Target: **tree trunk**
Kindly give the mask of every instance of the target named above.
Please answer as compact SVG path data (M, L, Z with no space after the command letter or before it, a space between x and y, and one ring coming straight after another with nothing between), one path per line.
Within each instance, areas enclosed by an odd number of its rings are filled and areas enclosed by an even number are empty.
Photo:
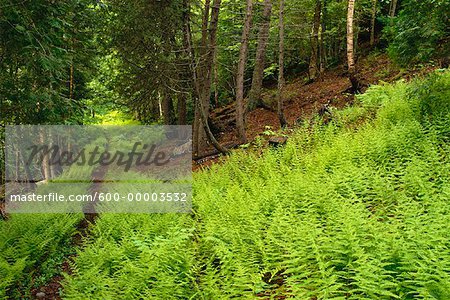
M215 138L213 134L210 129L208 122L208 117L205 113L205 110L203 106L202 108L202 103L200 100L199 102L198 102L200 106L199 109L201 113L201 118L203 129L206 133L208 137L208 138L215 148L220 152L224 154L228 154L229 150L225 147L221 145L220 144Z
M195 157L199 154L201 150L201 146L199 141L200 139L200 133L199 135L200 130L202 130L200 126L201 122L199 107L197 102L199 101L199 97L194 98L194 110L193 131L193 156Z
M219 106L219 83L218 61L218 56L217 49L215 49L214 58L214 104L216 108Z
M26 164L25 159L23 156L23 152L21 151L19 151L20 155L20 159L21 163L24 167L26 178L26 182L27 180L28 185L33 186L34 186L34 183L30 183L31 179L33 178L32 175L30 168L28 164Z
M210 0L205 0L204 10L203 13L201 31L202 35L199 50L199 60L197 63L194 58L193 64L195 77L199 80L194 79L194 83L196 91L197 96L195 99L195 104L193 136L193 145L194 157L200 152L207 147L207 135L202 125L200 107L209 108L209 99L207 105L199 105L198 101L201 101L202 97L201 94L203 90L203 85L204 85L202 80L205 76L203 73L203 67L205 56L207 51L208 33L208 26L210 11ZM209 110L206 113L207 116L209 114Z
M74 84L74 69L73 62L70 66L70 73L69 90L69 99L75 99L73 98Z
M186 125L187 123L187 119L186 100L187 96L185 93L181 93L178 97L177 109L178 115L178 125Z
M393 25L393 21L395 16L397 4L398 0L392 0L391 2L389 14L390 18L390 23L391 27Z
M377 0L373 0L372 10L371 21L370 41L370 45L372 48L375 42L375 26L376 18L377 4Z
M326 63L327 57L326 53L325 36L326 30L327 4L326 0L323 0L322 16L321 21L321 26L320 43L320 47L319 51L320 55L320 76L322 77L323 73L324 73L327 62Z
M281 128L286 127L287 123L284 115L283 108L283 101L284 79L284 0L280 0L279 6L279 72L278 76L277 107L277 111Z
M20 164L19 153L19 149L15 149L15 181L19 181L20 179Z
M355 0L348 0L348 4L347 25L347 54L348 66L349 78L352 85L352 89L355 93L359 88L358 80L356 76L356 70L354 58L354 42L353 23L355 3Z
M356 53L358 53L359 41L359 28L354 26L353 34L354 36L354 42L353 49L355 65L355 67L357 63L356 60ZM355 23L355 19L354 17L354 21ZM356 71L356 66L355 69Z
M309 75L311 80L315 80L317 77L319 72L318 59L319 61L318 54L319 36L319 32L321 16L321 0L316 0L312 32L311 43L311 52L309 68Z
M262 84L263 80L266 50L268 39L270 22L272 7L271 0L265 0L264 3L263 19L258 35L258 44L256 52L256 57L255 66L253 74L252 83L251 89L249 95L248 110L252 110L259 106L262 106L261 93Z
M242 143L246 143L247 141L245 129L245 121L244 117L245 113L244 102L244 81L245 67L247 59L248 45L252 19L253 4L253 0L247 0L246 9L246 13L244 21L244 25L242 33L241 42L238 65L236 81L236 124L238 132L238 136Z
M182 54L180 60L180 64L182 65L181 78L183 90L178 96L177 106L178 118L178 125L187 125L187 104L188 96L192 91L192 68L193 56L191 42L190 17L190 0L183 0L182 4L183 6L183 11L182 16L183 20L182 29Z
M172 99L170 95L166 90L164 93L163 91L162 107L162 111L164 123L166 125L172 125L173 123L173 103Z
M216 47L218 22L221 0L214 0L212 5L210 25L209 28L209 46L206 42L206 37L201 37L205 42L205 55L201 55L200 59L199 72L194 79L199 98L197 102L199 119L203 130L199 130L199 134L202 131L206 133L207 137L216 149L225 154L229 152L229 150L218 143L211 131L208 124L209 108L209 102L211 90L212 74L214 59L214 54ZM204 148L199 144L198 152L201 152ZM201 79L203 84L199 83ZM199 76L200 73L203 76ZM201 138L200 134L198 138ZM205 30L204 33L208 31Z
M49 161L49 155L51 154L43 154L42 157L42 162L43 180L45 181L49 181L47 180L51 179L51 173ZM47 145L48 147L52 146L48 144L48 141L46 141L44 135L42 131L40 131L39 134L40 140L40 144L43 145Z
M194 49L192 45L192 34L190 24L190 0L183 0L183 6L184 10L183 15L183 44L185 55L188 59L187 66L188 66L187 70L189 73L189 85L193 83L195 88L192 89L194 102L198 99L198 95L195 86L195 71L196 73L195 65L196 65ZM193 151L194 157L198 152L198 124L197 120L199 119L197 105L193 105L195 106L194 110L193 133L192 142L193 140ZM194 80L194 82L191 81Z

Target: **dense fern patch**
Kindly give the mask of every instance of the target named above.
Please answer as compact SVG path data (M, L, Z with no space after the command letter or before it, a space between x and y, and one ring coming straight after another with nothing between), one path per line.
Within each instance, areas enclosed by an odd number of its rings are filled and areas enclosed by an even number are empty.
M31 289L44 285L54 276L62 274L61 266L67 256L75 252L72 242L72 237L78 233L77 226L84 216L80 213L66 214L12 214L9 220L0 222L0 299L31 299ZM90 174L92 168L84 168L75 165L67 173L63 173L58 179L63 180L77 173L86 172ZM91 183L84 183L72 188L71 192L85 194ZM54 192L54 186L42 185L37 188L39 193Z
M76 258L73 275L67 277L65 284L66 299L171 298L209 299L293 297L299 299L450 299L450 144L450 73L442 71L409 84L403 82L372 87L358 99L359 105L336 113L336 120L325 127L300 128L284 149L266 150L262 157L237 151L226 163L195 175L194 190L194 211L192 215L103 215L98 221L91 238Z
M0 223L0 299L30 299L31 295L29 293L31 288L39 286L61 271L57 269L66 258L64 257L72 251L70 243L72 237L76 232L76 225L83 215L79 214L68 215L60 214L23 214L21 215L13 215L10 220Z

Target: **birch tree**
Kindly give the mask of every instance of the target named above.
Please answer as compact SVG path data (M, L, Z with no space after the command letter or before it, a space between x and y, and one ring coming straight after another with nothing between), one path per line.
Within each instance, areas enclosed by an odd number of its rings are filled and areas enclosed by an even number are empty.
M348 0L347 24L347 52L348 68L349 78L352 85L352 89L355 93L359 87L359 83L357 78L355 62L354 57L355 57L354 52L354 35L353 31L354 27L353 22L354 22L354 18L355 0Z

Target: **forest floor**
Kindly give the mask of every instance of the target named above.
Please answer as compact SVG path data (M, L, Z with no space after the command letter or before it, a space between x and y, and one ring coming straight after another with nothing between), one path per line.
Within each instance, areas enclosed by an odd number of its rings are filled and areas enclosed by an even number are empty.
M450 267L450 253L448 249L450 214L449 140L450 114L449 92L450 74L443 69L424 78L416 78L410 83L399 82L377 86L355 101L354 106L332 113L337 125L323 126L320 121L293 129L288 143L276 151L264 151L260 136L247 148L242 147L227 158L225 163L194 174L192 214L129 214L125 215L103 214L96 220L95 229L75 259L75 274L67 277L63 284L63 299L156 298L225 299L236 298L257 299L403 298L407 295L427 299L450 299L447 274ZM270 131L270 135L275 136L281 133Z
M306 82L307 75L300 76L287 82L284 92L285 105L284 110L289 126L288 130L281 131L276 112L260 108L249 113L247 117L247 135L250 144L260 136L266 143L261 145L265 147L269 135L263 133L270 129L271 135L288 134L302 121L311 120L326 103L335 108L342 108L353 103L354 95L348 92L350 85L344 66L339 66L325 72L321 79L311 83ZM418 75L423 75L437 68L432 65L428 65L411 69L402 69L390 62L386 55L379 55L371 55L359 61L359 73L364 86L362 92L370 85L385 82L392 82L401 79L408 80ZM72 266L78 254L70 254L60 267L61 272L52 277L47 283L32 289L30 293L33 299L61 299L62 282L64 278L61 273L73 274ZM216 134L219 142L226 145L238 143L235 126L232 121L234 102L226 106L212 111L212 121L219 125L221 131ZM90 235L88 223L82 222L77 225L79 233L73 236L72 243L72 249L83 247L86 237ZM264 89L263 100L275 108L276 86L269 86ZM194 169L201 169L219 161L220 157L216 154L195 162ZM94 184L89 190L91 194L99 190L99 186ZM225 124L220 124L216 120L228 120ZM100 179L104 176L103 172L98 175ZM254 148L259 151L257 147L261 147L260 143ZM223 118L224 114L229 116Z
M93 202L87 204L84 208L85 211L84 216L77 225L77 233L73 235L70 244L71 249L73 252L68 255L59 268L59 272L52 277L51 277L49 281L39 286L32 288L30 292L33 299L58 300L61 299L61 291L63 288L62 283L64 279L63 272L69 275L73 275L73 262L77 255L76 249L81 248L90 234L91 227L95 225L95 221L98 216L95 207L98 202ZM94 197L93 195L101 192L103 187L102 182L108 170L108 166L100 166L94 170L91 176L92 179L92 183L87 192Z
M340 65L332 69L326 70L321 78L312 82L307 81L308 77L306 73L299 77L287 81L283 92L284 104L284 113L288 123L288 127L292 128L306 120L310 120L326 104L334 108L342 108L353 103L354 95L349 92L351 86L347 75L345 65ZM372 54L358 60L358 72L363 86L361 92L365 91L368 86L384 82L393 82L400 79L409 80L417 75L426 74L437 68L432 65L422 66L411 69L404 69L391 62L386 54ZM259 108L247 114L247 138L250 143L269 129L274 132L280 131L280 125L275 108L273 111L263 108ZM218 140L222 145L239 145L235 123L229 121L235 117L234 111L235 101L227 106L215 109L211 113L211 119L221 131L215 133ZM204 152L213 154L204 156L200 159L194 162L193 170L208 166L219 161L220 157L211 147ZM277 86L267 86L262 93L263 101L272 107L276 107Z

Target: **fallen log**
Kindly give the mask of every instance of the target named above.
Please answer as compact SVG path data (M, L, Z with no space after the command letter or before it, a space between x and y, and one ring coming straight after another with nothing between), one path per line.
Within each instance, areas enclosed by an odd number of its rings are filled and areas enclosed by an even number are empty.
M197 162L198 161L202 159L220 154L220 153L217 149L213 149L213 150L203 153L196 155L198 156L193 157L193 160ZM231 149L237 148L240 144L238 143L230 143L225 145L226 148Z
M230 128L236 128L236 109L234 101L233 103L227 105L223 107L213 110L210 115L210 125L219 131L225 131ZM277 111L270 105L262 101L256 108L261 108L273 112ZM244 106L247 107L246 102L248 101L244 101ZM249 111L245 112L249 114Z

